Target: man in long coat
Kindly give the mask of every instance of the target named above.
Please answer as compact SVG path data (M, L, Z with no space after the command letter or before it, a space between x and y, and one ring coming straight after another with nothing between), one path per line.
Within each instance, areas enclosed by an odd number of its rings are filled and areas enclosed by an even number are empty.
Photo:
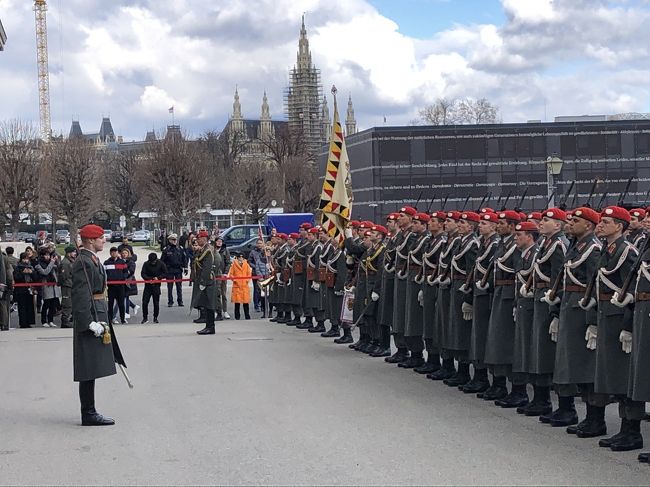
M376 355L383 348L381 344L381 331L377 319L379 302L381 298L381 273L383 269L383 261L385 250L383 241L388 231L383 225L374 225L370 232L370 247L361 263L362 269L365 274L366 288L365 304L363 314L363 318L367 332L370 336L370 344L362 349L364 353Z
M399 229L397 225L397 220L399 217L399 213L392 213L388 215L386 222L386 227L389 232L389 236L384 241L385 246L383 268L381 275L381 288L378 314L377 319L380 326L382 349L369 354L374 357L390 357L391 353L390 339L393 316L393 302L395 275L395 269L394 264L396 251L395 246Z
M196 332L200 335L215 335L215 310L218 309L217 297L219 296L216 289L217 285L215 279L214 267L215 263L215 252L208 243L209 233L205 230L200 230L197 235L197 242L200 250L196 253L192 264L194 268L194 278L192 290L191 303L192 308L203 308L205 312L206 325L202 330Z

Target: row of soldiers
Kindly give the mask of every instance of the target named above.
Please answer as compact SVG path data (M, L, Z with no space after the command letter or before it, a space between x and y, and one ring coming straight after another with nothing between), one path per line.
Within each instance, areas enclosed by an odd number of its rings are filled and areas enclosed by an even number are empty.
M387 217L386 227L368 222L350 222L343 250L322 229L304 226L299 233L275 237L272 263L276 272L270 298L279 313L271 320L337 338L336 343L351 343L349 347L419 373L504 408L510 408L581 438L606 436L605 407L617 402L621 424L619 433L598 442L616 452L643 448L640 424L645 415L645 402L650 401L650 248L646 247L646 210L611 206L599 212L585 206L568 212L558 207L527 215L513 210L494 211L486 207L476 212L440 211L425 214L408 205ZM340 321L345 292L352 293L353 323ZM574 400L579 395L586 404L586 417L579 421ZM360 338L352 344L351 324L358 325ZM551 390L558 396L558 408L552 409ZM325 333L325 320L330 319L331 329ZM647 463L649 454L641 454L638 459ZM390 335L397 350L392 354Z

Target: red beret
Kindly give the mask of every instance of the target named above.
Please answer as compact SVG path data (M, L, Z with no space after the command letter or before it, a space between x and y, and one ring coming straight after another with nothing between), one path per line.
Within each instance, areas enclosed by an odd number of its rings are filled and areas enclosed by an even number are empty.
M393 212L388 215L386 219L389 220L395 220L399 217L399 213Z
M545 210L543 214L543 217L545 217L556 220L564 222L568 221L567 220L566 212L563 210L559 208L550 208L546 210Z
M317 234L319 233L319 229L318 227L315 227L308 229L308 233L313 234Z
M645 208L646 214L646 216L649 212L650 214L650 206Z
M516 231L537 232L538 230L538 225L531 221L524 221L516 225L515 229Z
M291 232L288 236L285 237L290 238L295 240L299 238L301 238L300 237L299 233L295 232ZM311 228L309 231L311 232Z
M636 208L631 210L630 211L630 215L633 216L638 217L636 218L641 219L645 218L646 214L646 210L640 208Z
M485 207L480 209L480 213L495 213L493 209L488 207Z
M526 213L520 212L519 211L520 221L523 221L527 219L527 217Z
M366 237L372 236L371 235L371 233L372 229L370 229L372 228L368 229L363 232L363 236Z
M463 212L461 215L461 219L469 221L478 222L480 221L480 217L477 213L473 212Z
M436 218L441 220L445 220L447 217L447 213L443 211L436 211L431 214L431 216L432 218Z
M481 220L484 221L495 222L495 224L498 220L498 216L496 213L490 212L485 212L480 215Z
M630 221L630 213L626 209L616 206L610 206L605 208L601 214L601 217L610 217L622 221L629 223Z
M527 215L528 220L529 219L540 220L542 219L542 213L540 212L532 212Z
M350 222L350 224L353 228L357 228L360 227L361 223L362 222L354 220Z
M387 228L381 225L376 225L372 227L372 230L382 233L385 237L388 233L388 232Z
M587 207L581 207L573 210L573 216L587 220L597 225L600 221L600 217L599 213L592 209Z
M460 220L461 218L461 213L458 211L450 211L448 212L447 213L447 218L449 218L455 220Z
M277 233L277 235L276 236L281 239L286 240L288 239L288 235L284 233Z
M416 215L417 214L417 210L414 208L409 206L405 206L400 209L400 213L403 213L408 215L412 217Z
M427 223L429 222L431 217L428 214L424 213L418 213L414 216L414 220L421 221L419 222Z
M305 222L301 224L299 228L306 230L308 230L313 227L312 226L311 223L307 222Z
M370 221L362 221L360 225L361 228L368 229L372 228L374 225L374 223Z
M508 220L515 222L520 222L521 218L519 213L513 210L504 210L498 214L499 219L503 219Z
M210 235L209 234L206 230L200 230L197 234L197 238L209 238Z
M104 234L104 230L100 226L92 224L88 224L80 229L79 234L82 239L94 239L102 237Z

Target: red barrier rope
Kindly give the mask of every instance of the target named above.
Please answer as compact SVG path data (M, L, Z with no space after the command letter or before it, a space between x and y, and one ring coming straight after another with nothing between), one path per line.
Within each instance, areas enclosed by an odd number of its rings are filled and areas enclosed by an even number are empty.
M107 285L132 284L159 284L166 283L189 282L192 280L187 278L185 279L171 279L149 280L134 280L128 281L124 280L114 281L107 281ZM241 276L235 277L222 276L214 278L215 281L242 280L259 280L266 278L263 276ZM58 286L58 283L44 282L38 282L34 283L14 283L13 287L16 288L31 287Z

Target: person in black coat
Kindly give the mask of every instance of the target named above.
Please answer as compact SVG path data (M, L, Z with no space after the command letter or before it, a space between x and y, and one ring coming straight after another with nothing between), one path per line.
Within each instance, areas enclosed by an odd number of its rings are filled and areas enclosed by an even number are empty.
M153 322L158 324L159 309L159 305L161 290L161 283L146 283L144 288L142 305L143 311L143 317L141 323L144 324L148 322L148 311L149 301L153 298ZM147 262L142 265L141 276L145 281L153 281L162 279L168 274L168 270L164 262L159 259L156 253L149 253Z
M31 287L16 287L14 290L14 298L18 306L19 324L20 328L29 328L35 324L35 318L34 297ZM20 254L20 260L16 266L13 273L15 283L29 283L33 281L34 274L34 270L30 262L29 254L25 252Z
M174 284L176 284L177 304L181 307L183 306L182 285L181 281L183 274L187 275L188 271L187 262L188 264L187 256L184 250L177 245L177 235L173 233L168 236L168 245L162 251L160 260L167 266L167 273L166 278L177 280L177 283L171 282L167 282L168 294L168 307L173 306L173 294Z
M111 257L104 262L104 266L106 271L107 281L125 281L127 277L128 273L127 265L126 261L121 258L116 247L112 247L110 250ZM110 323L113 323L114 317L113 307L116 301L119 311L121 324L127 324L125 317L125 302L126 288L124 283L107 285L108 293L108 310Z

